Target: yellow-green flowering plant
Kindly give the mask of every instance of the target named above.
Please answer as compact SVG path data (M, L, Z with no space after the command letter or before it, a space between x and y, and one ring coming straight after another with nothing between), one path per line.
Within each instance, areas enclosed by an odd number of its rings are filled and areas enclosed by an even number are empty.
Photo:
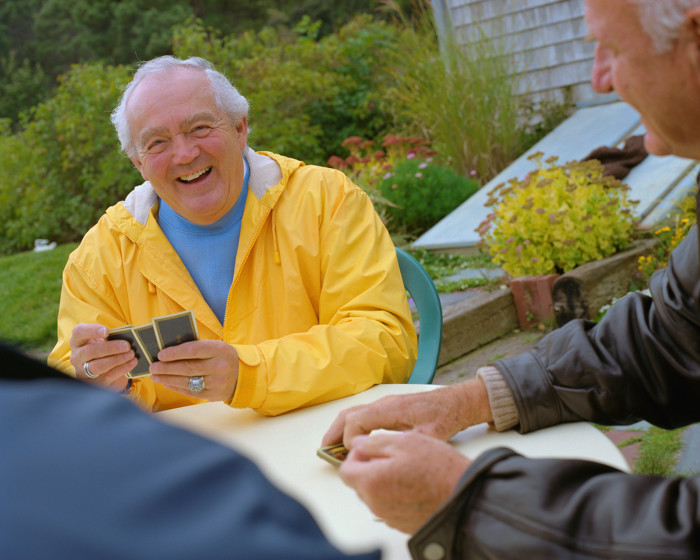
M598 161L572 162L556 165L557 157L551 157L542 164L542 152L531 156L538 164L538 168L530 173L521 181L515 178L491 191L486 206L493 206L493 211L477 229L484 245L494 262L514 277L566 272L584 263L607 257L626 247L632 239L635 220L631 214L631 207L638 202L627 199L628 187L613 177L604 175L604 168Z
M640 256L638 260L638 267L646 283L654 272L667 265L670 254L682 241L697 222L695 198L695 191L694 189L679 202L678 206L667 221L667 225L657 228L653 233L658 242L652 254Z

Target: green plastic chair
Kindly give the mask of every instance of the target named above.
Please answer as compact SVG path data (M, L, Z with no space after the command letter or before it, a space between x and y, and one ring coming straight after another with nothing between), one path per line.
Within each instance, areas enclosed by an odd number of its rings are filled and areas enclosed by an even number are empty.
M398 261L405 288L415 303L420 323L417 360L408 382L412 384L431 384L436 373L441 344L442 330L442 307L437 290L431 278L421 264L413 257L401 249L396 248Z

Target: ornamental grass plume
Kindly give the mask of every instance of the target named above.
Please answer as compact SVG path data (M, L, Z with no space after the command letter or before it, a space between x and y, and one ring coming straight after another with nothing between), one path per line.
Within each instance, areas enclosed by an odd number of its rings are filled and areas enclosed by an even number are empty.
M494 262L513 277L566 272L582 264L607 257L628 246L632 239L635 222L630 208L639 202L627 199L628 187L613 177L604 175L604 168L598 161L574 162L556 165L557 157L548 158L542 165L542 152L529 157L537 162L539 167L527 175L523 181L513 178L506 184L500 184L492 191L486 205L493 207L493 211L477 228L483 244Z

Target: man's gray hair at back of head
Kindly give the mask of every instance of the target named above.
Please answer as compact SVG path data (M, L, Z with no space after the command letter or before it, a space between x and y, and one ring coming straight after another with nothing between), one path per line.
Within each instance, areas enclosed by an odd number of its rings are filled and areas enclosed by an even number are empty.
M671 49L674 41L678 38L686 11L700 5L700 0L630 0L632 4L637 5L642 26L651 39L657 52L662 53Z
M178 69L189 68L204 71L210 83L216 99L217 104L228 116L232 125L236 128L248 114L249 103L238 91L223 74L215 70L212 64L203 58L193 57L184 60L169 56L162 56L140 64L132 80L125 88L119 103L111 115L111 120L116 130L121 146L125 153L131 157L135 156L135 149L131 136L126 111L127 104L136 87L147 77L158 75L164 75Z

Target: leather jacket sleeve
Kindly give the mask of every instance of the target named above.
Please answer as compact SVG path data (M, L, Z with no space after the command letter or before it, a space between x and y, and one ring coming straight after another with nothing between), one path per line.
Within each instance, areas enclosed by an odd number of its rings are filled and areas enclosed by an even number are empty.
M700 420L700 318L700 269L698 265L698 235L695 227L672 254L667 268L657 272L650 281L651 297L636 293L628 294L611 308L600 323L579 320L568 323L546 337L530 353L495 362L513 393L519 416L519 430L524 433L559 423L584 420L607 424L624 425L642 419L664 428L683 426Z
M568 560L611 559L656 559L697 558L700 551L700 536L696 521L700 513L698 501L699 478L666 478L647 475L629 475L606 465L580 460L550 459L527 459L508 449L500 448L483 453L465 473L453 496L408 542L414 560L431 558L430 554L442 549L444 560L457 559L507 560L564 558Z
M538 558L590 559L595 558L699 558L700 549L700 506L698 502L700 477L668 478L627 474L601 464L579 460L527 459L509 450L499 449L482 454L468 469L451 499L415 534L410 544L415 559L429 558L439 546L447 558L505 559ZM518 412L520 432L527 432L564 422L584 420L607 424L626 424L642 419L667 429L700 421L700 269L698 265L698 235L695 228L672 255L667 268L656 273L650 282L651 297L631 293L613 306L600 323L574 321L546 336L532 352L495 363L511 390Z

